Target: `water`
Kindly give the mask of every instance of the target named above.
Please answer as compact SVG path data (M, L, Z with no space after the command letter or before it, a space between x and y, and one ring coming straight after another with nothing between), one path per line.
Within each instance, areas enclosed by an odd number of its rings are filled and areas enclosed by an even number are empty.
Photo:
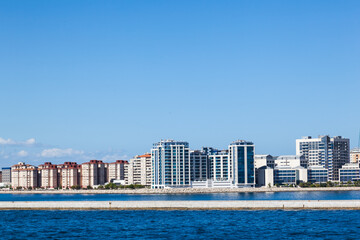
M359 239L360 225L359 211L277 211L1 211L0 218L0 225L1 239L92 239L217 239L338 239Z
M246 193L222 193L200 194L146 194L142 195L122 194L0 194L0 201L149 201L192 200L196 201L201 200L349 200L360 199L360 191L316 191L314 192L268 192Z

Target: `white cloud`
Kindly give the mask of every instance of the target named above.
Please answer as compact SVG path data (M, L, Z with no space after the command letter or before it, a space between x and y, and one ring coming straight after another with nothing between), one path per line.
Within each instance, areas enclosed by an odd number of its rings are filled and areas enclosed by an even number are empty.
M74 150L71 148L65 149L54 148L50 149L44 149L41 153L40 155L43 157L63 157L76 155L80 155L84 154L84 152L79 150Z
M12 145L16 146L31 145L35 145L36 143L36 142L35 138L31 138L25 141L17 141L10 139L11 138L5 139L0 137L0 145Z
M27 151L23 150L20 151L16 154L20 157L25 157L29 155Z
M27 140L26 139L25 144L29 145L33 145L37 143L36 142L35 138L31 138Z
M14 143L16 142L11 139L5 139L0 137L0 145L11 145L16 144Z

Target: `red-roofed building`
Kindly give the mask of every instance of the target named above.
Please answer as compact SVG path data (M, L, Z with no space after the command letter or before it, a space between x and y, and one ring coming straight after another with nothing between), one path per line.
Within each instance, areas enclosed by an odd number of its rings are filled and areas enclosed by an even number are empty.
M80 169L80 165L79 165L75 162L66 162L63 164L58 165L58 168L60 172L60 185L63 189L70 188L74 186L81 186L80 177L81 174Z
M88 162L81 164L81 187L83 188L87 188L88 186L93 187L97 185L104 185L107 181L107 170L108 164L100 160L90 160L90 162Z
M125 166L128 165L128 162L124 160L117 160L116 162L110 163L108 165L108 182L111 182L115 180L125 180ZM125 184L125 181L124 182Z
M40 181L39 181L41 189L42 188L48 189L46 188L52 189L57 188L59 185L59 181L57 165L53 164L50 162L45 162L45 163L41 165L38 166L39 174Z
M38 187L38 171L37 167L32 165L26 164L22 162L20 162L17 164L12 166L11 169L11 177L12 183L11 181L12 188L16 188L15 189L19 187L24 188L34 188Z

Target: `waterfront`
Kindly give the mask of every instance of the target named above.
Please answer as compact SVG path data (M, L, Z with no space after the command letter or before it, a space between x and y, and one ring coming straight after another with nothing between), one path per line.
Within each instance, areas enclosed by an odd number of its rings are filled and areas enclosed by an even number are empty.
M278 210L276 211L2 211L0 216L2 239L37 239L41 238L82 239L114 239L118 238L137 239L256 239L260 238L271 239L357 239L360 232L360 226L359 211L319 211L315 210L295 211L284 211Z
M299 192L251 192L229 193L213 193L191 194L70 194L72 193L64 194L53 194L49 193L43 194L34 194L30 193L26 194L14 194L8 193L0 194L0 201L203 201L220 200L224 201L239 200L246 200L250 201L257 200L360 200L360 191L308 191L310 192L301 191Z

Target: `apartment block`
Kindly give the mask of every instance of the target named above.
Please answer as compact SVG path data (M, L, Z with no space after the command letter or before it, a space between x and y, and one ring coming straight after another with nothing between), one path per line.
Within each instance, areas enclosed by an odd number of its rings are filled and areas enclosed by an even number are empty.
M360 148L355 148L351 150L350 153L350 163L359 163L360 157Z
M12 166L11 169L11 178L12 176L11 184L13 188L21 187L24 188L35 188L39 186L38 181L38 171L37 167L21 162L17 164Z
M331 137L327 136L319 136L318 138L306 137L296 140L296 155L304 155L306 160L308 161L308 165L311 166L320 165L325 167L328 171L328 179L331 181L339 181L339 169L345 164L350 162L350 140L339 136Z
M2 183L4 183L6 185L10 185L11 183L11 167L6 167L2 168Z
M90 162L88 162L81 164L81 187L83 188L87 188L88 186L93 187L99 185L103 185L106 183L107 179L107 169L108 165L102 161L100 160L90 160Z
M75 162L66 162L63 164L61 164L57 166L60 173L60 181L59 185L64 189L73 187L74 186L81 186L80 178L81 174L80 169L81 171L81 166L79 165Z
M152 188L184 187L191 187L191 182L190 153L189 144L185 142L170 140L161 140L160 142L153 144L153 147L151 151L152 167Z
M128 168L128 180L127 184L138 184L146 186L151 186L151 178L152 170L151 172L152 166L151 156L150 152L145 154L136 156L132 159L129 161Z
M125 165L129 164L128 163L127 161L121 160L117 160L116 162L110 163L108 165L108 177L107 182L112 182L115 180L125 180Z
M58 175L58 170L57 165L53 164L50 162L46 162L43 164L38 166L39 176L38 176L40 179L40 187L43 188L48 189L46 188L52 189L56 188L60 185L58 184L59 180Z
M208 179L209 177L210 171L209 166L209 154L214 150L211 148L202 148L202 150L194 150L190 151L190 155L191 171L192 174L191 179L193 181L203 181Z

